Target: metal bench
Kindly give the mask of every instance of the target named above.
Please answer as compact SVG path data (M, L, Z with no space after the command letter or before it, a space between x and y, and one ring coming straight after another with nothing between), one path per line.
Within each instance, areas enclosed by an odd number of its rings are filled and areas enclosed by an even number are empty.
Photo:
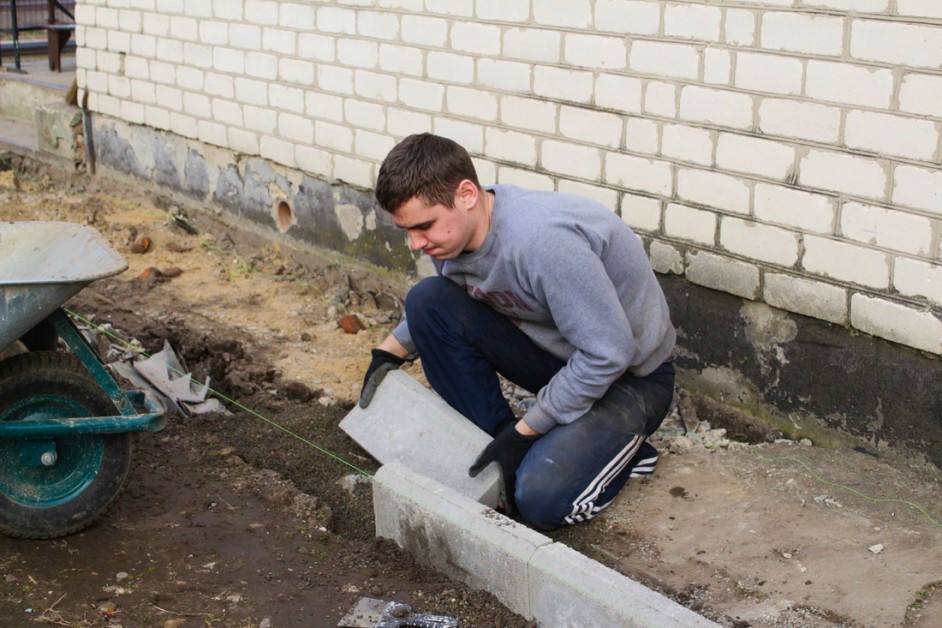
M48 46L47 51L49 63L49 70L62 72L61 59L62 51L65 49L74 31L75 27L75 23L64 23L48 22L45 27L47 31L48 41Z

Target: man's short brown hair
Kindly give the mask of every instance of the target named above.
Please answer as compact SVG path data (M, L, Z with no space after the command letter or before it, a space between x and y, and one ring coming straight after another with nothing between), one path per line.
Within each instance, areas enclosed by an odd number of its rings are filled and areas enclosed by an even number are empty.
M391 150L381 165L376 184L376 199L386 211L393 212L413 197L417 197L429 205L453 206L457 187L462 180L468 179L480 188L476 172L468 152L454 141L427 133L409 135Z

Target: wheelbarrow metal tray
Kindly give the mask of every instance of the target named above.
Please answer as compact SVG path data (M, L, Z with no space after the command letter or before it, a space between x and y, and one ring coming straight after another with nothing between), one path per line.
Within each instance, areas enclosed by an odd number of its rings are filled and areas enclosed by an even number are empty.
M95 229L73 222L0 222L0 352L93 281L118 274L127 269L127 262Z

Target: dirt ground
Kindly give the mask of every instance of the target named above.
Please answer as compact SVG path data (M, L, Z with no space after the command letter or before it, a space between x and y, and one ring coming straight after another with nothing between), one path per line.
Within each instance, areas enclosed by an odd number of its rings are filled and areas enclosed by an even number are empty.
M388 542L373 539L371 496L367 478L377 464L336 427L359 393L370 350L398 320L408 280L332 254L265 239L202 212L187 210L126 183L20 175L0 172L0 220L62 220L93 225L128 259L131 268L120 276L94 282L69 303L69 309L156 353L169 340L194 376L222 394L232 415L170 416L165 431L141 435L135 470L114 507L89 530L60 540L29 541L0 538L0 625L21 626L33 621L74 626L333 626L363 596L409 603L414 611L457 617L463 626L527 626L484 592L473 591L418 565ZM629 485L613 506L591 522L550 535L726 626L942 626L942 477L935 468L880 459L865 450L834 450L781 440L750 425L750 419L698 395L679 390L679 405L654 441L663 455L655 476ZM184 216L200 233L189 233L174 216ZM142 236L151 240L147 252L135 252ZM355 320L364 328L353 334L342 328ZM422 380L420 364L409 371Z

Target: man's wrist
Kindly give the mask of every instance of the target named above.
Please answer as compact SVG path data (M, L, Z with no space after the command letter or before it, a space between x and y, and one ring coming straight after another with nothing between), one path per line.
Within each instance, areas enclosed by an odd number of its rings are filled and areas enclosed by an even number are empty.
M376 348L403 359L406 360L410 354L409 350L400 343L394 336L390 334Z
M533 429L522 419L515 424L515 430L520 434L527 436L536 436L541 434Z

